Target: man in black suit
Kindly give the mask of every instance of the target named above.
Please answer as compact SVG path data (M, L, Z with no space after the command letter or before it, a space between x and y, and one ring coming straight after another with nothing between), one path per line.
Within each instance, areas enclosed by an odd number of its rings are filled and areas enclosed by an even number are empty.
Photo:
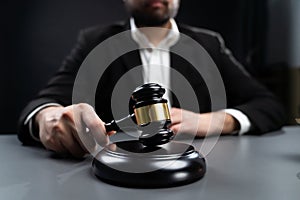
M250 77L225 46L223 41L219 34L210 31L177 24L174 19L179 6L179 0L124 0L125 5L132 17L126 23L116 24L105 28L95 27L82 31L77 45L57 73L50 81L47 87L41 91L37 97L27 105L20 117L18 137L25 144L41 144L46 148L61 153L68 153L77 157L82 156L89 151L78 135L82 133L92 136L89 140L104 145L108 143L109 136L115 132L106 132L104 121L109 122L113 116L110 107L112 91L120 78L134 67L142 65L143 82L157 82L176 90L175 81L170 69L174 69L183 75L188 80L195 92L201 111L186 108L182 107L170 91L166 95L172 103L171 116L172 123L170 127L175 133L195 134L201 137L217 133L242 135L246 133L259 134L280 128L283 124L285 118L283 110L272 94ZM77 73L84 60L95 47L107 39L124 31L130 31L129 42L136 44L140 49L121 56L109 66L101 78L95 97L96 101L95 108L84 102L76 104L72 101L72 92ZM224 82L224 88L227 98L227 105L212 108L212 101L206 80L184 59L170 51L164 51L175 49L178 44L184 44L185 40L180 32L193 39L203 47L214 62ZM186 45L187 50L196 55L192 48ZM158 27L161 29L142 29L145 27ZM168 67L155 68L151 66L163 65ZM114 49L117 51L117 47L110 47ZM78 123L75 127L76 118Z

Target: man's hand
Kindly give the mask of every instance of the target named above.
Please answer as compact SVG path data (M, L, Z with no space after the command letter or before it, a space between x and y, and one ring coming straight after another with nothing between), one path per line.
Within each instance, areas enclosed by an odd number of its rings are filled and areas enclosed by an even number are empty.
M36 115L35 119L35 123L39 128L39 133L40 139L42 143L47 149L52 150L59 153L68 153L75 157L83 157L87 153L91 151L95 150L96 144L97 143L102 146L108 144L109 140L108 135L112 134L112 132L106 134L104 123L97 115L94 110L90 105L86 104L77 104L66 107L62 107L58 106L48 107L42 110Z
M239 129L239 124L237 120L233 117L223 111L214 112L201 114L181 109L175 108L171 108L171 119L172 123L170 129L174 131L175 134L180 133L185 133L192 134L196 136L203 137L207 135L212 135L217 133L228 134L232 133Z

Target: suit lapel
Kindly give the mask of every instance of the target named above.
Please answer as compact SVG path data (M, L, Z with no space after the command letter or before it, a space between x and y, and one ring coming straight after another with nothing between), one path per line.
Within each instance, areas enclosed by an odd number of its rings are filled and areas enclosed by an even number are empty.
M122 56L121 60L125 69L126 73L128 73L128 75L131 81L133 81L134 84L138 86L142 84L143 82L142 72L143 72L142 66L142 62L139 54L139 50L136 50L129 52Z
M125 27L125 30L130 30L126 32L125 40L126 46L127 47L129 52L128 52L122 56L121 57L121 61L125 70L124 70L127 74L129 71L129 74L128 75L135 85L139 86L140 85L143 83L142 70L142 63L139 52L139 48L138 44L134 41L131 35L129 22L127 23Z

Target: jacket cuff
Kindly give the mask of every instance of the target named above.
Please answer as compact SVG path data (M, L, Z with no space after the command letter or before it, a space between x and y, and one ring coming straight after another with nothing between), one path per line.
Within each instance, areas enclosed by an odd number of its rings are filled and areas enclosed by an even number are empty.
M33 110L26 118L24 122L25 127L27 124L28 126L29 133L32 139L38 142L40 142L39 133L38 128L35 128L33 125L33 119L36 114L41 110L47 107L54 106L61 106L60 104L54 103L49 103L42 105Z

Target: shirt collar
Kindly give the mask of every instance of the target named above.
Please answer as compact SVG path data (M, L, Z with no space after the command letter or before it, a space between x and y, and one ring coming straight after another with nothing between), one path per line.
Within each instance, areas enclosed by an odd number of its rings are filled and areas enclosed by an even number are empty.
M172 46L176 44L179 39L180 35L177 24L173 18L170 19L171 24L171 28L169 32L165 38L161 41L157 47L155 47L141 31L136 27L135 22L133 18L130 18L130 20L131 34L134 41L137 42L141 49L142 48L164 48L168 49Z

